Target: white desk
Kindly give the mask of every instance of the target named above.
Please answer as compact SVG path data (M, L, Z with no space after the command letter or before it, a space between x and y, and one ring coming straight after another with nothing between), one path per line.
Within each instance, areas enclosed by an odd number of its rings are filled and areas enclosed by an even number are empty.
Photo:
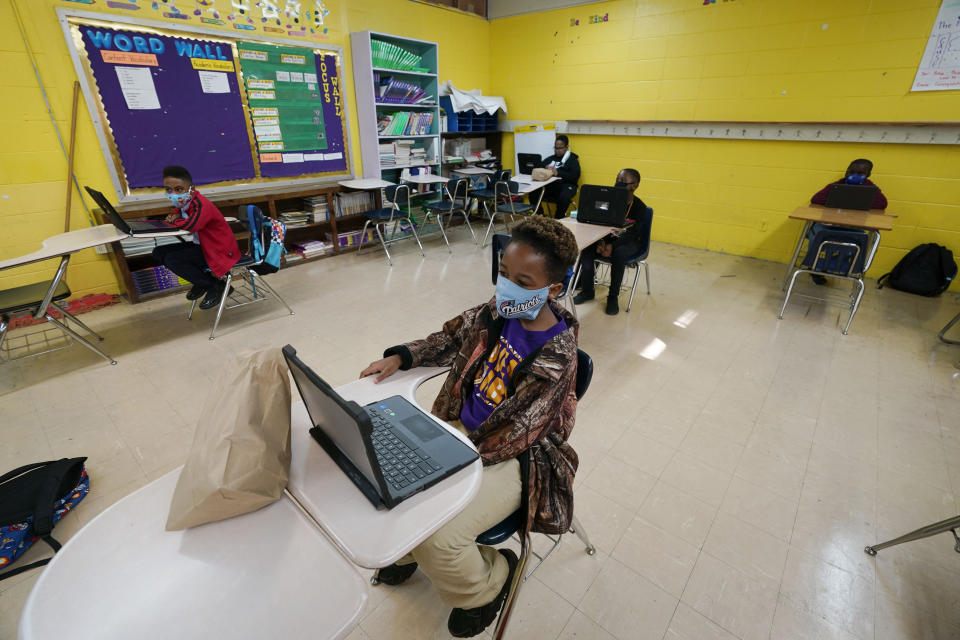
M314 519L345 556L358 565L368 568L381 568L391 564L414 548L467 506L479 489L482 472L480 460L390 510L376 510L308 432L312 425L303 404L298 402L293 405L292 424L292 458L288 490ZM337 390L344 398L364 405L395 395L401 395L418 406L414 394L417 387L426 380L445 373L448 369L435 367L399 371L379 384L374 384L372 376L341 386ZM473 448L467 437L438 419L430 416L438 424L447 429Z
M344 638L356 625L367 600L367 583L288 497L252 513L182 531L168 532L164 528L179 470L175 470L111 506L70 539L44 570L31 591L21 616L19 640L44 640L61 637L83 640L206 640L211 638L292 639Z
M383 188L394 185L393 183L377 178L358 178L354 179L339 181L338 184L351 189L360 190L371 190Z
M402 181L420 185L446 184L448 182L449 178L444 177L433 174L419 174L415 175L411 175L401 179Z
M561 224L573 233L576 239L578 250L581 251L613 232L619 230L618 227L581 223L573 218L564 218L559 220Z
M469 176L488 175L492 175L496 173L496 171L479 167L468 167L453 169L452 168L451 173Z
M111 225L102 225L95 227L88 227L56 235L46 239L42 243L41 249L18 257L0 261L0 270L19 267L45 260L59 257L61 260L53 279L46 284L47 290L33 314L36 319L44 319L62 332L68 339L64 346L69 346L69 339L75 340L90 350L106 359L113 365L116 361L70 327L68 322L74 323L102 342L103 338L70 314L53 300L66 272L71 254L86 249L114 242L129 237ZM6 292L15 296L18 289L21 296L30 288L26 287L14 287ZM62 320L55 318L48 310L51 305L63 314ZM28 346L28 355L36 355L61 348L49 348L38 351L30 351ZM0 333L0 346L7 337L6 333L6 322L2 321L3 329ZM43 346L51 347L49 342L43 342Z

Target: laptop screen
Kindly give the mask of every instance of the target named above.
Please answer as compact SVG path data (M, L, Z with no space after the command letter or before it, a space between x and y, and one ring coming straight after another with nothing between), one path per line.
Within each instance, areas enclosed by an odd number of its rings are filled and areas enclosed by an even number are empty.
M298 358L284 350L284 354L313 424L322 430L334 444L375 487L380 486L369 461L364 442L356 420L341 403L346 403L337 393Z

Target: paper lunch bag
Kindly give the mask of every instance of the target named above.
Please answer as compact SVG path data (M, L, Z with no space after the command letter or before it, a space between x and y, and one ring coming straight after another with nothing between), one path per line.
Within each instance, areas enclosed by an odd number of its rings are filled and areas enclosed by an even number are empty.
M191 449L175 489L166 525L166 530L178 530L251 512L280 499L288 480L291 452L291 393L287 367L280 348L270 348L242 355L210 390L197 425Z

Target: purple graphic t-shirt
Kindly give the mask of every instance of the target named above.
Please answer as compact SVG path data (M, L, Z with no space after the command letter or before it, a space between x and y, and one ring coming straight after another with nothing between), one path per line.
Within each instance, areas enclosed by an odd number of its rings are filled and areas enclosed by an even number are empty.
M504 398L513 372L517 365L552 338L566 330L567 326L564 320L558 317L558 322L546 331L531 331L523 328L518 319L506 319L499 341L479 370L472 392L465 400L460 416L463 425L471 432L487 419Z

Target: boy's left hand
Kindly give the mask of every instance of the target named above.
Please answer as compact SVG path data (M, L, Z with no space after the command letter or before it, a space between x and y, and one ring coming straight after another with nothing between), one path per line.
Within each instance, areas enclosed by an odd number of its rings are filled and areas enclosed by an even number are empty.
M180 216L174 213L173 213L166 215L165 221L170 224L174 223L178 220Z

